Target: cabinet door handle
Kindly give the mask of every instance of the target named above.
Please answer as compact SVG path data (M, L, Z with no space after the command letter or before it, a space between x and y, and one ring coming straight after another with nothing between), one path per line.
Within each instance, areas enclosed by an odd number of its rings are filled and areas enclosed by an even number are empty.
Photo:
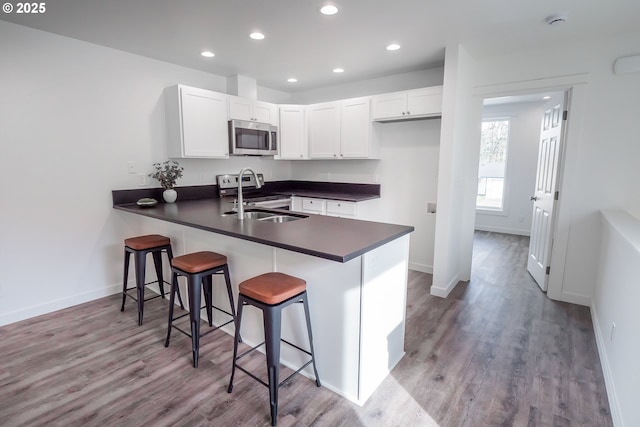
M402 115L405 115L406 113L407 112L402 112Z
M407 115L410 115L410 113L411 112L407 111Z

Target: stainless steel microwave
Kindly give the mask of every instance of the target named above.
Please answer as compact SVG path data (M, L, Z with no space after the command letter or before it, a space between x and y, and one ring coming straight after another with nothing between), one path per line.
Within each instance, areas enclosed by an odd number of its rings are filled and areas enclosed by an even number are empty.
M270 124L238 120L229 120L229 135L230 151L231 155L278 155L277 138L277 127Z

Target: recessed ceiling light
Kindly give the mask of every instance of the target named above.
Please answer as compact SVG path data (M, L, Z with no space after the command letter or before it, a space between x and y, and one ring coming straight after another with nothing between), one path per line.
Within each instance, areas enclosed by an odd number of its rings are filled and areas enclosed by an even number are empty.
M207 50L201 52L201 55L204 57L210 58L215 56L216 55L212 52Z
M547 100L551 98L551 96L545 96L544 95L543 100Z
M401 46L399 44L393 43L386 46L386 49L390 51L394 51L400 49Z
M290 83L296 83L298 80L295 78L289 78L287 81Z
M338 13L339 9L334 5L326 5L320 8L320 12L325 15L334 15Z
M249 37L252 39L257 40L261 40L265 38L265 35L259 32L254 32L249 35Z
M343 73L344 71L344 69L340 68L334 68L333 71L335 73Z

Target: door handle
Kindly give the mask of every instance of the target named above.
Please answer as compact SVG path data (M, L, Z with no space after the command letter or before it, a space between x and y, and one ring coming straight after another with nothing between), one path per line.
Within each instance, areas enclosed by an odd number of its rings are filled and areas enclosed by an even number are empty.
M538 198L535 196L530 196L530 201L537 201Z

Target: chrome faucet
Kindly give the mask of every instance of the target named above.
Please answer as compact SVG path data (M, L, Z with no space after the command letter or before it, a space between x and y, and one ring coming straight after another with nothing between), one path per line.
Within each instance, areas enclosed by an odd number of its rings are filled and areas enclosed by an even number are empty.
M254 177L256 185L256 188L261 188L262 184L261 184L257 175L252 169L247 167L242 169L239 173L238 178L238 192L237 196L238 206L237 211L239 220L244 220L244 208L243 199L242 182L242 178L245 172L250 172Z

